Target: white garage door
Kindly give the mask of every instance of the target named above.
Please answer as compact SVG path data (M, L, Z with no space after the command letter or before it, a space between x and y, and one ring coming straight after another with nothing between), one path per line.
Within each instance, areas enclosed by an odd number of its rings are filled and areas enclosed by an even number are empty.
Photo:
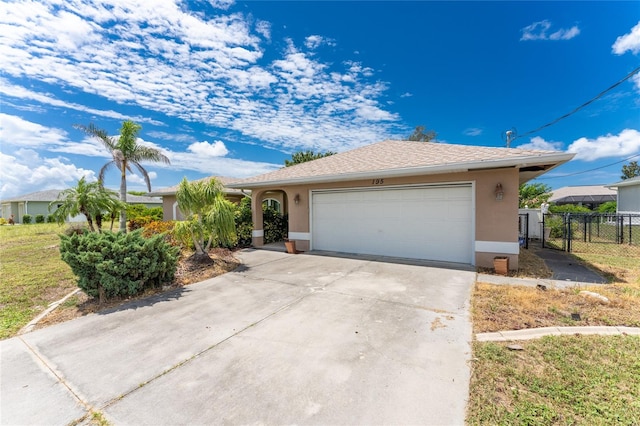
M467 263L472 263L472 249L473 213L471 184L419 187L401 187L390 189L376 189L316 192L312 192L312 249L317 250L327 250L332 251Z

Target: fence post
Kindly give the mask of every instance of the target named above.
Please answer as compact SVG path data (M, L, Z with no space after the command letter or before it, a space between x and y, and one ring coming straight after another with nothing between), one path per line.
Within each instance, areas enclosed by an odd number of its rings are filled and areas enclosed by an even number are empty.
M529 235L529 215L527 212L525 222L525 249L528 249Z
M572 222L571 213L566 214L566 222L567 229L566 227L567 243L567 247L566 251L571 253L572 247Z

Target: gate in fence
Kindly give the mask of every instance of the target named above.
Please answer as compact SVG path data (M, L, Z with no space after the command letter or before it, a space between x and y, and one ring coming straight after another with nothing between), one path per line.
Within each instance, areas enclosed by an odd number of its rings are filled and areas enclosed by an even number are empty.
M543 226L542 247L556 249L571 252L577 252L611 254L618 251L625 257L640 256L640 215L624 214L576 213L550 213L543 215Z

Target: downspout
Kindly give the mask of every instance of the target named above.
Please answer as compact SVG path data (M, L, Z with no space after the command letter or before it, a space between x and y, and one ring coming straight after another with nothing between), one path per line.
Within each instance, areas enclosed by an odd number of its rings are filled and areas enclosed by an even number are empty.
M251 195L247 194L244 189L241 189L240 192L246 197L251 198Z

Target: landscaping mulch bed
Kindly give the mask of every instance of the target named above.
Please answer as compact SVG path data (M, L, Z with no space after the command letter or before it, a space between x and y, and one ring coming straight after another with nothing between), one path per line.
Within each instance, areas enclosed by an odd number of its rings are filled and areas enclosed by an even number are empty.
M209 251L210 262L188 256L184 256L179 260L174 281L170 284L157 289L150 289L139 295L132 297L110 299L101 305L96 298L91 298L81 291L70 298L41 320L33 329L38 329L104 310L116 307L125 303L146 298L158 294L173 290L179 287L206 280L236 269L241 263L235 258L232 250L220 248L216 248Z

